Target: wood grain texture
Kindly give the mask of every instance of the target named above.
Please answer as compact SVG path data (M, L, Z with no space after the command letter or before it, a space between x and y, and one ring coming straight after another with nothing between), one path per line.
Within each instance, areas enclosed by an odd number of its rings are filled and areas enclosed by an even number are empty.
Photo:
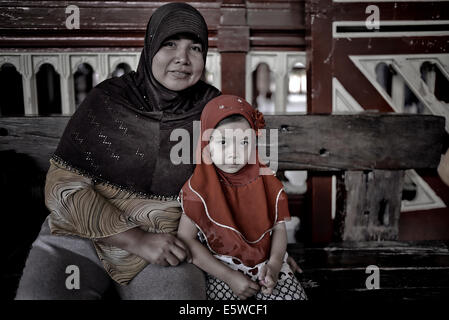
M265 116L267 127L278 129L279 133L278 145L279 169L305 169L331 171L346 170L361 170L384 169L395 170L413 168L436 168L440 160L444 142L447 137L444 128L444 118L435 116L418 116L408 115L363 113L352 115L305 115Z
M110 47L143 47L143 41L148 20L156 9L167 2L137 0L139 1L72 1L68 3L64 1L0 1L0 47L7 48L31 47L35 48L46 47L59 48L74 47L78 48L89 47L95 48ZM217 41L217 33L221 27L234 26L244 26L251 30L241 41L250 43L253 48L269 48L273 47L284 50L295 50L304 49L304 37L305 33L304 18L304 1L289 0L283 1L187 1L201 12L205 19L209 30L209 44L211 48L227 45ZM66 29L65 22L70 13L65 12L67 5L75 5L79 8L80 18L80 29Z
M278 147L279 169L304 169L329 171L352 170L370 170L374 169L399 170L410 168L436 168L439 162L446 134L444 130L444 118L435 116L423 116L384 114L360 114L356 115L290 115L266 116L267 129L278 129L278 144L274 143L270 148ZM40 167L45 167L49 156L55 148L69 118L65 117L1 117L0 122L0 150L13 150L27 154L36 159Z
M342 233L342 240L360 241L379 240L398 240L398 225L400 214L403 183L404 171L400 170L392 171L374 170L369 172L355 171L346 171L344 177L344 182L346 191L345 202L343 211L344 221Z
M49 160L56 148L60 138L70 117L4 117L0 119L0 152L6 150L13 150L19 153L25 154L31 157L36 163L40 170L47 171L49 164Z
M325 245L305 246L301 244L290 244L287 249L289 253L301 267L304 273L296 275L302 283L310 300L320 301L330 299L334 301L375 301L435 300L447 299L449 295L449 284L447 274L449 270L449 252L448 243L436 241L403 242L397 241L349 241L338 243L332 243ZM365 282L370 273L366 273L366 268L371 264L379 267L380 285L379 289L370 290L366 288Z

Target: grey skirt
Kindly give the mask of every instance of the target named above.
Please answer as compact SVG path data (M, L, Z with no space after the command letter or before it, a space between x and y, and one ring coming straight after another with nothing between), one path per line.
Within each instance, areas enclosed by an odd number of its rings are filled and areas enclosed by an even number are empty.
M32 245L16 294L16 300L64 300L68 299L83 300L101 299L107 290L114 286L121 299L134 300L201 300L206 299L205 279L203 272L192 264L183 263L175 267L164 267L150 264L146 267L126 286L114 282L104 269L91 240L74 236L57 236L51 234L47 218L44 222L37 238Z

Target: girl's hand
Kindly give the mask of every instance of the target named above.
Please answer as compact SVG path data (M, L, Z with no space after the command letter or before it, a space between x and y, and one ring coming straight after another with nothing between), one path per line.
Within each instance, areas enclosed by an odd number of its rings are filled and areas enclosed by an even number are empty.
M282 260L280 263L276 262L276 263L269 261L268 263L263 266L259 275L259 283L260 283L262 287L261 292L266 295L268 295L272 294L274 287L276 286L280 270L282 265Z
M246 276L240 272L233 269L229 275L229 279L227 283L234 293L239 299L244 300L256 294L260 289L259 285Z

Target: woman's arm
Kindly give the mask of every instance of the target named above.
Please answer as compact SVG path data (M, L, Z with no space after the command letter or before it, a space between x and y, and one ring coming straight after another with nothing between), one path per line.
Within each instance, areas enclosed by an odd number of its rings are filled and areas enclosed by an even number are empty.
M47 174L45 189L45 196L46 204L51 212L49 221L52 233L74 235L87 238L125 250L136 255L149 262L165 266L170 265L176 265L190 256L186 246L174 236L169 234L158 234L145 232L134 224L129 222L123 212L100 194L94 190L92 180L64 168L51 160L50 168Z
M137 227L111 236L97 239L102 243L120 248L138 256L150 263L165 266L175 266L184 260L191 261L191 257L189 249L181 240L170 234L165 234L149 233Z
M285 224L284 222L276 224L273 230L272 236L272 240L270 253L270 257L266 265L262 269L259 276L259 280L263 287L261 291L265 294L271 294L277 282L279 273L281 269L286 251L287 245L287 236Z
M50 167L46 177L45 192L45 202L47 207L50 211L49 222L52 233L66 235L74 235L91 239L100 238L113 235L133 228L136 226L129 222L119 209L113 205L102 196L94 190L94 184L91 179L71 171L50 159Z
M241 299L245 299L255 294L259 290L259 286L241 273L230 268L214 257L209 250L196 239L198 229L184 213L181 217L178 233L178 237L186 243L190 250L192 255L192 263L213 276L227 283L236 295Z

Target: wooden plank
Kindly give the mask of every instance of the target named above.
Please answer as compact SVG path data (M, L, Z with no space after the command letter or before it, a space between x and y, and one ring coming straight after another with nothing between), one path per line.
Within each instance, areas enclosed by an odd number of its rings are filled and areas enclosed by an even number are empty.
M288 252L299 264L304 272L297 277L305 288L310 300L328 299L349 301L367 299L389 301L407 300L440 299L444 297L449 297L449 279L447 275L449 271L449 249L447 243L439 241L402 242L396 241L349 242L333 243L326 245L305 246L300 244L288 244ZM366 288L365 281L370 274L365 273L368 265L375 265L379 267L379 279L380 289L370 290Z
M165 2L141 1L72 1L68 3L60 1L0 1L0 9L2 16L0 23L0 28L2 32L0 39L0 47L9 48L28 47L50 47L54 48L81 47L99 48L104 47L142 47L146 26L152 13ZM239 25L254 29L255 34L251 36L251 46L259 48L268 48L272 47L290 50L296 50L305 48L304 1L291 0L283 1L210 1L187 1L193 6L199 10L205 18L209 31L209 47L216 47L226 45L217 41L217 31L221 25ZM65 21L70 14L64 12L69 4L78 6L80 12L80 30L70 30L66 28ZM240 40L250 42L249 34L240 36Z
M13 150L19 153L26 154L35 160L39 169L46 171L49 166L49 159L56 148L60 138L70 117L57 116L53 117L4 117L0 118L0 152L6 150Z
M164 4L170 2L140 1L71 1L70 3L59 1L0 1L0 9L3 14L0 23L0 28L5 29L12 29L19 30L23 29L66 30L65 22L70 13L66 13L66 8L70 5L74 5L79 8L80 16L80 29L77 31L108 30L115 30L119 31L134 30L141 30L145 31L148 21L154 11ZM203 14L210 29L216 29L220 22L220 1L189 1L192 6L196 8ZM79 36L78 32L75 36Z
M401 205L401 199L403 184L404 171L400 170L396 171L374 170L369 172L355 171L346 171L344 175L345 185L344 208L338 212L343 215L336 219L343 219L344 221L340 230L342 240L360 241L379 240L398 240L398 236L399 232L398 227Z
M379 270L380 288L418 288L422 287L441 288L449 288L449 267L409 268L384 268L379 265ZM365 272L368 265L362 268L342 269L335 269L325 270L321 269L307 270L307 276L319 284L324 287L330 288L367 290L365 283L368 276L371 275Z
M277 146L279 151L279 169L342 170L400 169L413 168L436 168L440 159L441 151L446 134L444 130L444 118L433 116L393 115L384 114L360 114L356 115L292 115L266 116L267 128L277 128L279 139ZM0 122L0 150L15 150L29 155L36 159L40 167L45 167L49 156L55 148L69 117L1 117Z
M271 147L278 147L278 168L285 169L337 171L342 170L360 170L383 169L394 170L414 168L437 168L443 149L443 144L447 137L444 127L444 117L421 115L360 113L352 115L289 115L265 116L267 128L276 128L279 132L278 144Z
M435 266L444 266L449 267L449 249L444 243L437 241L424 242L420 244L416 244L412 242L386 241L375 242L350 242L333 243L325 247L305 247L299 244L290 244L288 247L288 252L299 264L304 270L310 269L311 270L317 269L365 268L369 265L376 265L386 267L417 268L425 268Z
M431 287L411 288L390 288L375 290L362 289L352 290L340 290L337 288L324 288L314 287L314 288L305 288L309 300L314 301L330 301L334 302L338 301L352 303L359 301L360 302L384 302L388 303L406 301L408 302L413 301L447 301L449 298L449 288L435 288Z

